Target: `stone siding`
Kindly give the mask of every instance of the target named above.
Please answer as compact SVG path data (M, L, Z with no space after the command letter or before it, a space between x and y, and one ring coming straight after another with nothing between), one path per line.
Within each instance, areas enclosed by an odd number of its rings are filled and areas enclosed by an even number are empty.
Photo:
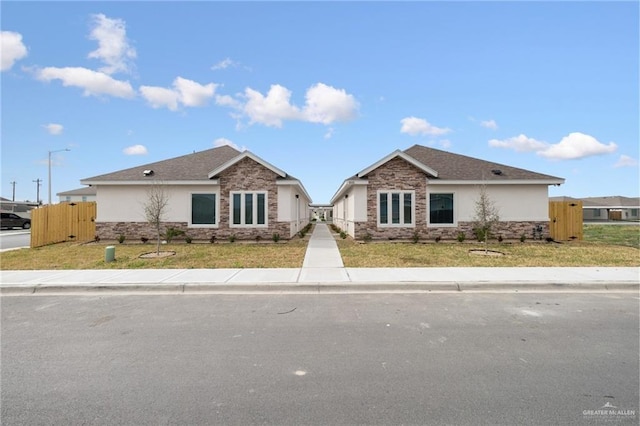
M214 235L218 241L227 240L232 234L238 239L255 239L258 235L264 240L271 240L274 233L278 233L281 239L288 239L291 233L291 223L277 221L277 207L278 197L276 181L278 175L250 158L245 158L221 173L218 178L220 186L219 215L218 228L188 227L188 222L169 222L163 223L161 229L163 233L170 227L180 229L195 240L208 240ZM230 227L231 214L230 207L230 191L266 191L268 204L267 211L267 227ZM124 235L129 240L138 240L142 237L153 239L156 233L152 226L144 222L96 222L96 233L101 239L110 240L116 239L120 235Z
M367 177L368 182L367 189L367 222L355 222L355 238L360 239L368 232L373 239L386 239L390 238L401 239L409 239L417 229L426 228L427 207L426 202L427 182L425 173L404 160L396 157L369 173ZM411 190L415 192L414 199L414 226L408 227L378 227L378 190L388 191L399 190Z

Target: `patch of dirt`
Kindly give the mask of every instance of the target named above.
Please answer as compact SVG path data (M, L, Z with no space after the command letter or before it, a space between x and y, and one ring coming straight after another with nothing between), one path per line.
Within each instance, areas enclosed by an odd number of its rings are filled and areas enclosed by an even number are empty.
M139 257L142 258L161 258L173 256L177 253L174 251L160 251L159 253L155 252L145 253L140 255Z
M470 251L469 249L469 254L473 255L494 256L503 256L506 254L501 252L492 250L476 249L471 249Z

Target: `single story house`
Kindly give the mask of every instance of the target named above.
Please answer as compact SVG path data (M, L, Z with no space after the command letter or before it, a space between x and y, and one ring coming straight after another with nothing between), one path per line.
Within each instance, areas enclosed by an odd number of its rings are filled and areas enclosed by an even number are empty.
M582 203L583 221L595 222L602 221L639 221L640 201L639 197L610 196L600 197L575 198L566 196L560 196L556 197L551 197L550 201Z
M361 239L366 236L375 239L410 239L416 234L421 238L432 238L455 239L461 231L468 238L473 238L475 208L482 186L499 211L500 222L493 233L507 239L519 238L523 234L531 239L534 228L541 229L544 235L549 235L548 186L564 184L564 179L418 145L403 151L397 150L345 180L332 198L334 223L354 238Z
M640 197L610 196L604 197L592 197L582 198L583 206L583 220L594 221L620 220L625 221L636 221L640 220L639 212L640 208Z
M297 179L248 151L241 152L229 146L224 146L81 180L82 184L96 188L97 206L96 230L100 239L113 239L122 234L129 239L145 237L151 239L155 234L153 227L147 222L144 208L149 199L149 193L155 184L166 194L168 202L163 220L165 228L172 227L182 230L193 239L227 239L233 235L239 239L254 239L258 237L268 240L276 233L283 239L291 238L310 221L309 206L311 199L301 182Z
M59 198L59 202L92 202L96 201L96 187L85 187L68 191L61 192L56 194Z

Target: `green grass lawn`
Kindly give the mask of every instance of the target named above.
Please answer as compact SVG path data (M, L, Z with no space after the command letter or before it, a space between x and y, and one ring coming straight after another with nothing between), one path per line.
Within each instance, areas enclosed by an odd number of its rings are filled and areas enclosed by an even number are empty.
M335 236L346 267L435 267L498 266L513 267L538 266L640 266L640 226L608 225L584 225L584 241L560 243L531 242L490 243L488 249L502 252L505 256L486 256L470 254L470 250L483 248L482 243L470 242L422 242L417 244L393 242L377 242L365 244L348 239L343 240ZM25 249L0 253L0 270L80 269L203 268L297 268L302 266L309 236L304 239L296 239L278 244L245 242L206 244L188 244L177 242L162 246L162 251L175 251L175 256L155 259L142 259L140 255L155 251L155 245L134 243L116 244L116 261L108 263L104 261L105 244L62 243L33 249Z

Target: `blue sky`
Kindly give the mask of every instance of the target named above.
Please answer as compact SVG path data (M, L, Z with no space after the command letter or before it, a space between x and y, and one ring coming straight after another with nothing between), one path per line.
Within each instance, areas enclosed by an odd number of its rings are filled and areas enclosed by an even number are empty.
M320 3L294 2L6 2L2 2L2 173L2 197L11 198L12 182L16 182L16 199L36 200L36 178L44 179L40 198L47 202L47 151L70 149L52 154L52 193L80 188L80 179L207 149L225 143L245 148L301 180L316 203L328 202L343 180L395 150L419 144L565 178L565 185L550 188L550 194L579 197L613 195L639 196L639 2L328 2Z

